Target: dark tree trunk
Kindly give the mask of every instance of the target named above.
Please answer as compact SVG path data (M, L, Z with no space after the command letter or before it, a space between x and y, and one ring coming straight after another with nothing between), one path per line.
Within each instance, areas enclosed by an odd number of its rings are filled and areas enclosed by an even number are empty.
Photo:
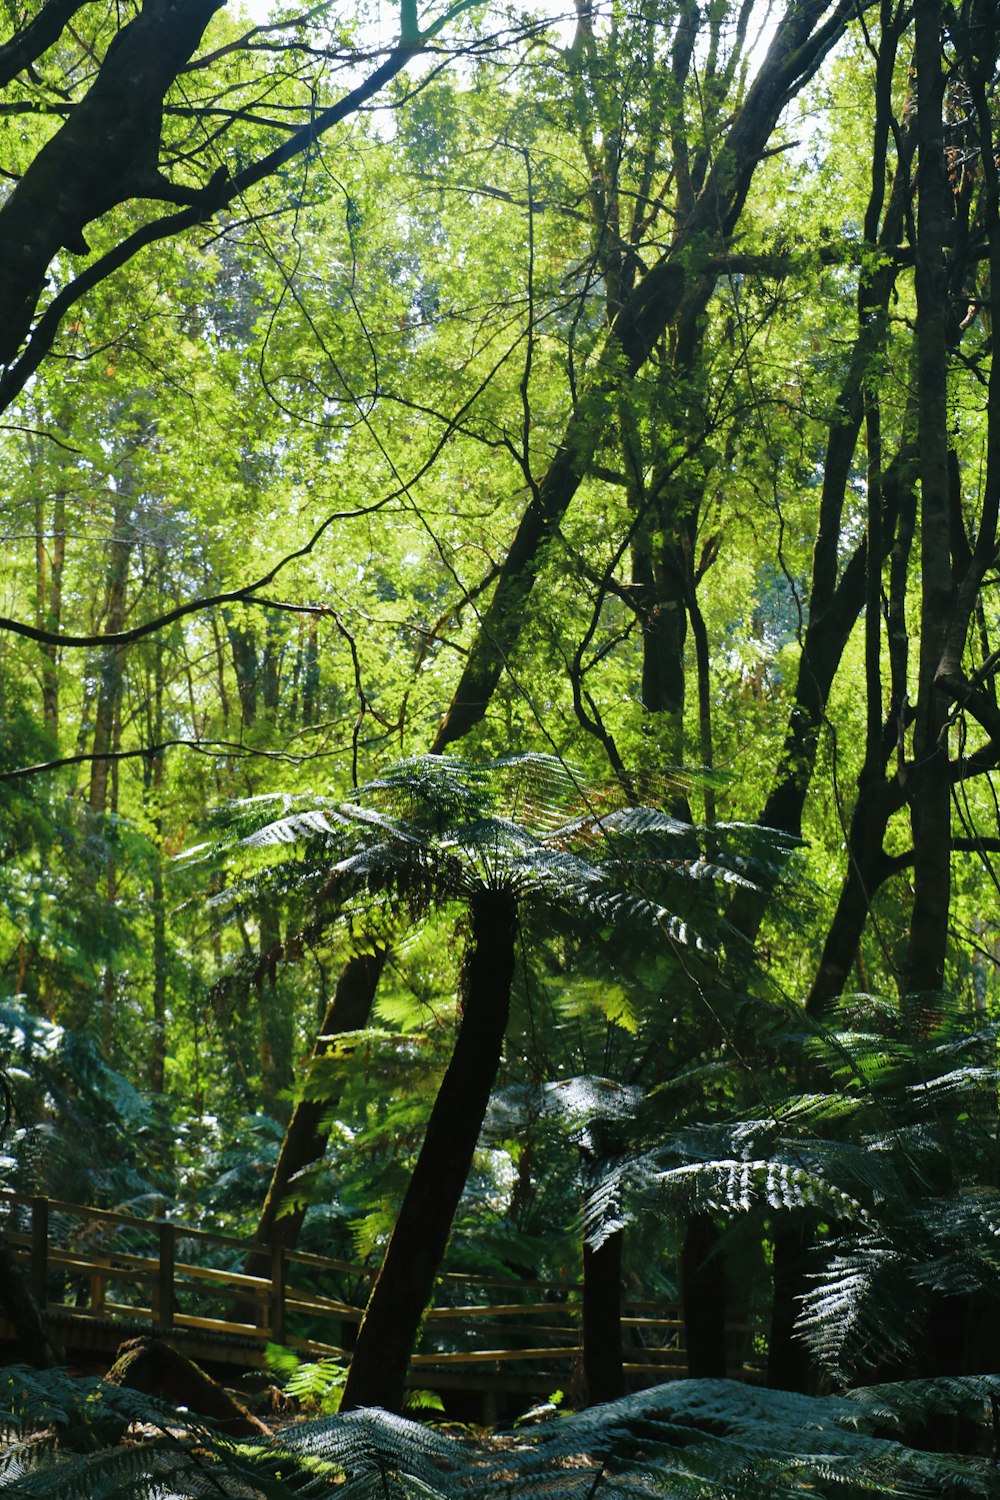
M807 1288L806 1275L807 1253L813 1238L811 1229L805 1224L782 1226L776 1229L773 1239L773 1292L767 1363L767 1385L772 1388L803 1392L810 1391L810 1363L806 1347L793 1335L798 1300Z
M942 15L939 0L918 0L914 8L918 106L918 227L916 257L917 326L920 441L921 630L918 699L914 735L914 768L909 789L914 850L914 895L904 987L908 993L943 987L950 893L950 828L951 788L945 734L948 701L935 681L944 650L953 601L950 555L950 503L947 381L949 292L945 249L949 228L949 197L943 131Z
M144 795L154 828L155 847L152 853L151 885L152 949L152 1036L148 1066L149 1089L153 1094L163 1095L165 1088L166 1033L168 970L167 914L164 887L162 792L165 764L164 751L145 757L143 765ZM153 652L151 681L147 676L147 735L149 745L159 745L163 738L163 644L158 641Z
M222 0L151 0L134 20L123 26L105 56L88 91L24 173L0 209L0 364L11 363L29 327L52 260L65 246L74 254L87 254L83 231L90 222L130 197L160 197L165 179L158 180L158 160L164 95L192 54Z
M281 664L283 651L283 637L277 626L274 613L267 613L265 619L265 639L261 663L261 691L265 716L272 722L276 719L280 701Z
M65 496L60 492L52 499L51 545L46 545L46 501L41 497L36 500L36 582L37 595L36 626L54 633L62 627L62 586L65 558ZM40 643L43 722L54 739L58 736L59 711L59 648L54 642Z
M18 1357L38 1368L49 1368L61 1362L59 1351L50 1340L37 1304L32 1296L27 1281L4 1238L0 1234L0 1304L14 1329Z
M688 1222L681 1258L681 1298L689 1378L725 1378L727 1371L727 1344L726 1333L727 1293L724 1260L718 1249L720 1233L713 1219L706 1214L696 1214Z
M821 961L805 1004L806 1013L820 1017L828 1005L841 994L856 956L874 896L894 867L883 850L883 840L890 816L905 804L899 783L877 780L861 784L848 835L848 864L834 917L826 936Z
M168 958L162 851L158 848L154 851L151 881L151 897L153 933L152 1041L148 1069L149 1089L155 1095L164 1095L165 1085L167 991Z
M585 1241L583 1248L582 1357L586 1405L592 1405L614 1400L624 1394L623 1350L621 1316L623 1231L619 1230L609 1236L598 1249L592 1249Z
M325 1151L327 1136L321 1129L321 1122L334 1106L337 1100L308 1098L295 1103L258 1223L255 1238L263 1245L282 1245L287 1249L293 1248L297 1241L305 1210L297 1205L282 1214L281 1209L294 1178L305 1169L321 1159ZM353 956L343 970L313 1049L312 1062L323 1056L329 1051L329 1037L364 1028L368 1022L378 983L386 958L385 950ZM246 1269L251 1274L268 1274L269 1256L251 1256Z
M318 641L318 630L316 618L309 616L304 656L302 696L302 726L311 726L316 723L320 676Z
M454 1050L432 1109L425 1137L360 1328L341 1407L342 1411L373 1405L399 1411L402 1405L409 1361L421 1317L430 1300L458 1204L465 1185L499 1065L508 1016L515 958L516 901L511 891L478 891L471 902L472 933L462 984L462 1013Z

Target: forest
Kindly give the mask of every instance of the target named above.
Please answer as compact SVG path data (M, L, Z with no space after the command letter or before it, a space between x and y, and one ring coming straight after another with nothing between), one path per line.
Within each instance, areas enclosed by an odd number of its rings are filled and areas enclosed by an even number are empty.
M16 1497L374 1496L1000 1496L1000 705L1000 379L992 360L992 281L1000 276L1000 16L987 0L576 0L565 9L501 0L273 0L8 0L0 24L0 457L0 1485ZM367 1267L371 1291L345 1356L295 1419L249 1436L67 1361L26 1268L27 1202L41 1199L241 1238L255 1248L232 1269L252 1277L277 1249ZM539 1416L498 1434L414 1402L410 1363L456 1275L470 1285L577 1287L581 1348ZM658 1384L629 1375L641 1339L628 1305L677 1304L687 1377ZM302 1394L309 1372L276 1348L274 1381ZM747 1363L733 1371L734 1325L750 1331ZM77 1253L58 1211L48 1232Z

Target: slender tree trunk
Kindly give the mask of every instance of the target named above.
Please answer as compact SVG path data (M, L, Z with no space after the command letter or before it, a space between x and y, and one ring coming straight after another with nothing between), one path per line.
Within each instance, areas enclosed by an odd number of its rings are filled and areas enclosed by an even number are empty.
M917 325L920 437L921 628L918 699L913 744L915 766L911 774L910 800L914 853L914 894L904 986L907 993L943 987L950 894L950 779L945 736L948 699L935 682L946 639L953 598L950 560L947 380L949 302L945 249L949 226L948 197L942 116L943 88L940 0L915 0L915 17L918 106L918 228L916 258Z
M308 620L304 659L302 686L302 726L310 726L316 723L319 688L319 669L318 626L314 616L310 616Z
M106 757L112 746L121 697L126 647L106 647L101 658L93 731L91 775L88 799L91 810L100 815L106 808L110 761ZM130 521L131 488L126 484L124 493L114 506L113 527L103 617L104 631L109 634L119 633L124 627L126 617L128 578L134 542L134 532Z
M462 1012L454 1051L433 1106L424 1140L359 1331L341 1410L374 1405L397 1411L402 1405L409 1361L421 1317L429 1302L480 1133L499 1065L509 1011L515 956L516 901L510 891L483 890L471 900L472 934L462 984Z
M255 633L253 629L231 624L227 619L227 633L229 638L243 720L245 727L253 727L256 721L259 677L258 659Z
M320 1123L335 1105L336 1100L307 1098L295 1103L257 1226L255 1238L260 1244L293 1247L297 1241L305 1211L304 1206L295 1205L282 1212L282 1206L295 1178L308 1167L322 1159L327 1139ZM385 950L355 955L343 970L313 1049L311 1064L323 1057L329 1049L329 1037L364 1028L368 1022L378 983L386 958ZM252 1275L269 1264L266 1256L251 1256L247 1269Z
M152 856L150 901L152 922L152 1037L148 1065L149 1088L155 1095L163 1095L165 1087L167 987L168 983L168 956L162 837L162 792L164 773L164 751L145 757L143 765L144 793L154 832L155 846ZM159 745L163 738L163 644L158 640L153 649L152 680L147 677L147 732L149 745Z
M60 1352L50 1339L38 1307L32 1295L26 1279L4 1238L0 1234L0 1304L13 1326L16 1340L18 1357L37 1368L49 1368L61 1363Z
M820 1017L829 1004L842 992L856 955L875 894L893 869L882 847L890 816L904 805L904 794L898 782L862 781L848 834L848 863L834 917L827 933L819 966L805 1004L806 1013Z
M699 747L702 770L711 773L714 763L714 748L713 741L710 654L706 624L697 599L697 580L692 578L688 608L695 648L698 699ZM707 825L715 824L717 817L715 790L709 779L704 787L704 820Z
M167 986L167 944L162 852L159 847L154 852L151 882L151 896L153 931L153 968L152 1011L153 1034L148 1067L149 1088L155 1095L163 1095L165 1088Z
M706 1214L695 1214L688 1222L681 1258L681 1297L689 1378L725 1378L727 1374L727 1346L726 1335L727 1293L724 1260L718 1249L720 1233L713 1219Z
M586 1405L592 1405L614 1400L625 1393L621 1315L623 1231L618 1230L606 1239L598 1249L593 1249L584 1241L583 1256L582 1355Z
M267 612L265 616L265 639L260 668L261 686L261 693L265 715L272 722L276 719L280 701L280 684L282 649L282 638L273 612Z
M36 588L37 596L36 623L39 628L54 632L60 630L62 611L62 587L65 556L65 495L60 492L53 497L51 519L51 543L46 542L46 511L44 498L36 500ZM59 649L53 642L38 645L42 656L42 702L43 722L53 738L57 739L59 719Z
M809 1392L811 1380L811 1365L806 1348L794 1335L798 1300L807 1288L806 1273L806 1257L813 1238L809 1225L785 1223L776 1229L773 1238L773 1291L767 1365L767 1384L770 1388Z
M108 810L112 816L109 835L106 839L105 900L108 912L113 912L118 903L119 889L117 854L117 835L115 823L118 808L119 788L118 764L112 762L108 784ZM111 1059L114 1048L114 1034L117 1006L117 974L115 964L117 954L108 954L102 976L102 1052L105 1059ZM120 711L115 711L110 749L117 750L120 743L121 733Z

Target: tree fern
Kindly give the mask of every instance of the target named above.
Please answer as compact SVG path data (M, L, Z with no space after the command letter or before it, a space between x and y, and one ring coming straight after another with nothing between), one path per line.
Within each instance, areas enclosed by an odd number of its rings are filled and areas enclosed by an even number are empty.
M462 904L470 927L455 1048L428 1119L427 1130L358 1338L345 1393L345 1405L400 1405L409 1348L440 1262L499 1066L516 960L515 935L522 912L533 905L582 930L595 924L647 952L708 954L718 914L711 890L724 879L748 883L752 864L745 846L731 859L724 858L725 829L703 834L656 810L595 803L566 767L548 757L527 755L479 764L434 755L406 761L359 790L354 802L334 805L327 800L238 803L229 812L229 830L214 852L267 857L263 879L302 880L312 902L362 923L373 904L420 916L432 905ZM253 876L252 900L259 904L264 890L260 876ZM291 860L285 851L302 843L308 852Z

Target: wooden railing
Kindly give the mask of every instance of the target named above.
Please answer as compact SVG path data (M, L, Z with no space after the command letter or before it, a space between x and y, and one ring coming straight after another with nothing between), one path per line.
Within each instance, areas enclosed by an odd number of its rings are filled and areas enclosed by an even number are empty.
M374 1272L367 1268L301 1251L262 1247L244 1239L193 1228L167 1219L141 1220L130 1215L0 1191L0 1221L6 1238L29 1273L33 1295L47 1317L82 1334L90 1329L90 1347L99 1347L98 1329L105 1328L111 1341L137 1328L196 1340L201 1347L230 1345L230 1358L262 1364L266 1343L284 1345L309 1358L348 1357ZM504 1385L531 1390L541 1375L557 1385L570 1376L579 1356L580 1285L570 1282L509 1280L448 1274L439 1278L437 1302L426 1314L420 1346L412 1361L414 1384L452 1384L448 1377L504 1373ZM657 1302L634 1302L624 1306L625 1372L636 1386L686 1374L682 1325L677 1308ZM744 1324L730 1328L732 1374L744 1373L752 1330ZM266 1256L267 1274L248 1274L244 1266L257 1263Z

